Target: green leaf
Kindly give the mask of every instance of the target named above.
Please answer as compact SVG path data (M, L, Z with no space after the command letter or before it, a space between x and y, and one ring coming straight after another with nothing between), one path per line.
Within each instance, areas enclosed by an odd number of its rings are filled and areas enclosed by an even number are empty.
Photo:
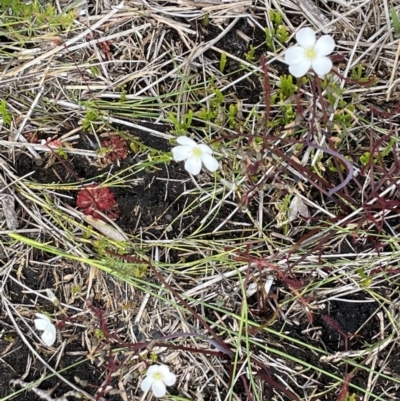
M271 29L265 28L265 40L267 47L273 49L273 39L275 35L275 29Z
M249 61L251 61L255 60L255 47L252 45L250 45L250 48L248 52L244 54L246 59Z
M5 124L10 125L11 121L11 116L7 110L6 106L6 102L3 98L0 103L0 112L2 119Z
M396 35L400 35L400 26L399 19L397 15L396 10L393 8L391 8L390 11L391 18L392 20L392 24Z
M360 163L364 166L368 164L370 160L370 154L369 152L365 152L364 154L360 156Z
M227 61L227 56L225 52L223 52L222 54L221 52L220 63L219 68L221 72L225 72L224 71Z
M103 331L100 329L95 329L94 336L99 339L101 340L105 339L105 335Z
M282 75L280 78L279 82L277 84L278 88L278 93L283 95L283 98L286 99L293 95L296 91L297 90L297 86L293 83L293 76L291 75Z

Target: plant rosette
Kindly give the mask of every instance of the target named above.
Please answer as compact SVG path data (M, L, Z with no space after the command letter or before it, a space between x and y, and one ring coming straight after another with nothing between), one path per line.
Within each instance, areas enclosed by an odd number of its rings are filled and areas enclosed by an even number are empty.
M126 140L117 135L114 135L109 138L102 141L101 146L107 149L107 151L104 156L104 160L109 164L110 164L116 161L125 159L128 155L128 148Z
M99 187L96 185L91 184L80 190L77 195L76 206L83 211L84 215L89 215L96 219L102 218L98 212L102 213L111 219L115 220L119 217L120 211L114 195L108 187Z

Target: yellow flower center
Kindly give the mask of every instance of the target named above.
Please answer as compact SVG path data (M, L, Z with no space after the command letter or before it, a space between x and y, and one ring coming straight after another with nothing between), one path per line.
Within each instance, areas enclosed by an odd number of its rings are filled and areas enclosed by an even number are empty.
M161 373L159 372L157 372L152 375L153 379L158 381L162 380L163 377Z
M309 59L310 60L314 59L316 55L316 53L314 49L315 48L309 48L305 50L305 57Z
M194 147L192 150L192 157L197 158L201 158L202 154L202 151L200 147Z

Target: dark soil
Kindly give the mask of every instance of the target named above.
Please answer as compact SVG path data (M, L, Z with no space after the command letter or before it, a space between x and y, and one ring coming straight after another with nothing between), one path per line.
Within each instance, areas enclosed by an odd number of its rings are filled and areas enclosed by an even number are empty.
M313 314L313 322L303 321L298 324L284 325L279 321L272 326L275 330L283 332L290 337L324 350L330 355L342 352L357 352L367 348L381 332L380 327L380 321L376 314L378 304L370 299L367 294L359 293L355 296L348 295L341 301L332 301L324 303L322 307L323 312L319 314ZM325 361L321 355L310 349L303 349L294 342L288 353L300 360L320 368L344 379L347 372L351 376L349 392L357 393L356 389L352 389L351 383L364 389L368 387L368 371L361 369L356 369L351 365L345 363L345 358L337 360ZM390 361L385 372L390 375L396 375L400 366L400 360L395 358L390 354ZM374 394L384 394L387 384L387 380L379 378L374 389ZM320 380L321 384L318 390L322 391L333 381L321 374ZM338 397L331 394L318 399L329 401L336 401ZM379 354L379 364L389 355L387 350ZM400 399L400 388L391 392L393 399ZM360 365L364 366L369 354L356 360ZM273 341L282 341L279 337L273 337ZM391 326L387 320L383 325ZM297 383L302 382L299 377Z
M326 351L329 356L339 352L363 351L380 333L381 324L376 314L378 305L370 300L367 294L360 293L356 296L347 296L343 301L337 300L326 302L320 306L321 312L314 312L312 324L305 315L302 321L288 324L282 320L276 321L271 328L292 338ZM0 372L0 398L11 393L10 380L21 377L28 371L25 381L30 382L38 379L45 371L39 360L28 361L27 357L30 353L27 347L18 337L10 320L2 314L1 321L3 332L0 341ZM320 359L323 355L290 341L283 344L281 337L264 333L256 335L259 339L273 346L277 344L295 358L343 378L346 372L352 373L351 383L365 389L368 378L366 370L355 369L350 365L346 366L345 361L335 362L326 362ZM107 373L104 368L98 367L99 361L93 363L85 362L61 374L73 383L75 375L91 385L83 389L93 394L104 381ZM82 345L79 332L73 332L70 336L57 370L70 366L83 358L78 355L86 355L88 350ZM25 284L35 290L54 286L54 280L48 269L30 267L24 270ZM23 305L32 305L34 300L29 294L21 294L20 287L10 280L6 287L7 294L12 303ZM59 384L52 397L60 396L71 389L57 378L51 378L40 385L41 390L48 390ZM386 362L385 373L396 375L400 374L399 349L392 351ZM100 327L100 321L94 314L89 314L78 321L86 326ZM119 335L123 337L124 323L108 319L107 324L111 332L119 331ZM13 399L19 400L40 400L31 392L22 392ZM321 391L332 383L332 379L322 375L319 379ZM388 383L379 378L375 388L375 393L384 392ZM263 400L272 400L273 391L270 385L265 385ZM104 310L108 309L100 296L96 296L95 305ZM272 367L268 370L272 380L283 374ZM139 342L144 340L143 334L139 326L134 329ZM52 311L54 307L48 302L44 302L41 307L45 310ZM379 355L379 361L384 361L388 355L386 348ZM395 400L400 398L400 390L393 389L391 393ZM107 281L109 291L119 297L112 283ZM253 299L248 299L253 311L257 310L257 302ZM336 401L336 396L330 395L319 399L329 401ZM240 309L240 300L236 300L230 307ZM119 395L107 396L107 400L121 400ZM59 275L71 274L71 268L67 267ZM367 357L359 357L357 362L363 365ZM306 385L306 381L298 376L297 383ZM110 383L117 389L118 383L117 378ZM43 255L37 253L33 258L38 261ZM68 338L68 331L63 330L63 339ZM107 349L106 343L100 344L99 349ZM384 320L383 325L390 328L390 323ZM290 367L295 368L293 362L287 361ZM135 379L132 380L132 387L136 388ZM147 333L147 338L151 338L154 333ZM252 351L256 357L258 352L256 348ZM43 354L44 359L49 360L49 355ZM84 307L83 301L75 306ZM283 399L288 401L291 399L283 395ZM277 283L276 292L281 284ZM210 319L214 316L210 310ZM243 393L243 401L247 398ZM123 361L129 365L129 360ZM51 361L53 367L56 361ZM210 394L210 400L215 396ZM264 320L260 317L260 324Z
M189 197L178 197L186 190L191 189L193 185L182 165L173 162L168 165L159 165L151 171L141 171L122 187L112 188L119 206L121 214L116 222L127 234L137 234L140 230L144 238L154 239L160 237L166 228L183 210ZM65 160L49 153L45 161L38 163L26 153L20 153L17 158L15 167L20 177L32 172L30 179L35 182L48 184L53 183L72 183L81 181L90 182L101 182L95 178L110 171L110 166L100 167L86 157L75 155ZM28 371L25 382L32 382L39 379L43 373L49 374L38 360L30 362L27 358L30 353L27 347L19 340L14 341L18 336L8 318L0 314L5 332L0 341L0 352L2 356L0 370L5 374L0 376L0 398L11 393L10 380L22 377ZM90 383L85 390L93 395L103 382L108 372L102 367L97 367L89 362L85 362L61 374L75 384L75 376ZM54 288L54 279L49 269L26 268L23 273L25 278L24 283L34 290L41 290L45 288ZM65 349L60 363L56 366L54 360L50 364L59 370L83 359L75 355L87 355L87 350L79 340L79 333L74 333ZM196 208L192 215L184 221L172 225L168 232L168 238L178 237L182 231L182 225L188 234L198 228L202 218L210 211L206 206ZM124 136L133 138L159 151L168 152L171 147L167 141L151 136L143 131L125 131ZM30 305L34 302L28 295L21 294L20 287L9 280L5 289L12 303ZM51 397L60 397L71 389L55 376L38 387L43 390L49 390L58 383L59 385ZM130 152L127 158L113 164L113 171L118 172L137 162L139 156ZM208 225L207 230L212 231L232 212L233 208L228 206L218 212L218 216ZM236 228L235 223L251 223L245 214L237 213L226 223L225 228L231 230ZM57 192L66 196L62 201L76 208L76 193L62 190ZM26 400L35 401L41 399L31 391L24 391L13 398L19 401ZM83 131L77 147L91 149ZM47 260L51 256L37 252L32 258L36 260ZM102 304L101 296L96 298L99 307L105 310L107 305ZM51 311L55 307L45 302L42 309ZM107 400L121 400L119 394L112 396L107 396ZM118 388L118 378L114 378L110 383L114 388ZM47 166L49 156L54 158L53 164ZM72 274L67 268L61 275ZM171 252L171 260L179 258ZM239 229L233 235L243 235ZM110 282L110 293L114 290ZM43 355L44 359L48 361L48 355ZM85 307L83 303L76 307Z
M140 230L144 232L145 238L159 238L169 223L176 218L193 199L189 197L179 197L183 192L194 187L181 163L172 162L168 165L160 164L150 171L143 170L130 179L123 187L112 188L121 211L121 215L115 222L128 234L135 234ZM20 177L33 171L31 180L42 183L48 183L96 182L96 177L109 172L111 166L100 167L84 156L76 155L67 160L63 159L52 154L56 159L49 168L45 161L40 165L27 154L22 152L17 159L16 168ZM131 131L125 130L123 135L161 152L170 152L171 146L167 141L150 135L146 132L137 130ZM193 214L183 222L184 231L189 234L198 228L201 220L210 210L206 207L197 207ZM111 169L115 173L127 169L139 160L140 156L130 153L127 158L113 164ZM227 218L235 207L227 205L218 212L218 216L207 226L210 232ZM238 212L228 221L224 228L230 230L236 228L235 223L252 223L245 214ZM179 237L182 232L182 222L178 222L168 229L169 238ZM82 133L82 138L76 146L81 149L90 149L86 137L87 133ZM60 191L65 195L70 196L73 200L69 202L71 206L75 207L76 192ZM153 127L160 130L160 126ZM242 235L238 230L237 235ZM97 179L97 183L102 182Z

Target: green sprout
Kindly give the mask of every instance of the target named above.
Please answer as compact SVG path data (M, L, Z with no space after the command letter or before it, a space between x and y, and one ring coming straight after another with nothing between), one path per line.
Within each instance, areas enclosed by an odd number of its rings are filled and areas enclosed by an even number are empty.
M81 294L82 291L81 286L77 285L73 285L71 289L72 294Z
M105 339L105 335L103 331L100 329L95 329L94 334L94 336L98 339L103 340Z
M62 14L58 14L56 8L49 1L46 5L42 5L42 2L35 0L29 3L21 0L2 0L0 6L0 12L11 16L20 21L31 21L32 24L29 28L31 34L34 34L34 28L46 26L54 30L58 30L60 26L64 29L69 28L73 23L76 17L75 10L71 10Z
M127 93L128 93L126 89L126 85L125 85L120 89L122 89L121 91L121 95L119 101L120 103L124 103L126 101L126 97Z
M203 107L194 114L200 120L204 122L211 122L221 127L222 127L228 124L230 128L234 128L236 124L237 105L231 104L227 107L224 94L218 89L212 89L207 91L214 95L214 97L210 99L208 107Z
M99 112L97 110L93 109L88 109L82 122L82 125L85 130L88 130L91 126L92 123L98 120L99 116Z
M284 99L283 99L279 96L281 100L287 99L288 98L292 96L296 92L297 88L297 87L293 82L293 76L291 75L284 75L280 77L280 79L277 84L278 89L278 93L279 95L283 95Z
M363 78L362 74L363 72L363 68L362 64L359 64L351 69L351 78L354 80L361 82L368 82L370 81L370 77L364 76Z
M281 25L277 28L276 33L277 40L281 43L285 43L288 42L290 36L288 32L287 27L283 25Z
M219 68L221 72L225 72L224 71L227 61L227 56L225 52L223 52L222 54L221 52L220 63Z
M333 82L327 78L325 78L321 83L321 88L326 91L326 98L329 104L329 105L334 106L336 103L339 98L339 100L337 106L337 108L341 109L347 106L347 102L343 100L343 98L344 88L341 87L339 83Z
M229 107L229 125L230 129L233 129L236 125L236 114L237 116L238 109L237 105L233 104L230 104Z
M368 287L372 284L373 280L366 274L363 268L358 268L357 271L361 278L362 279L360 283L363 288Z
M392 24L395 32L395 36L400 36L400 25L398 16L395 9L393 8L391 8L390 11L391 18L392 20Z
M100 71L98 67L93 65L89 67L90 73L94 76L96 77L100 75Z
M225 98L222 92L218 89L213 89L212 93L213 92L215 96L211 101L210 103L212 107L216 107L220 106L224 102Z
M251 61L255 60L256 56L255 58L255 47L252 45L251 44L248 52L244 54L246 59L249 61Z
M392 138L390 140L383 150L381 151L380 156L382 158L386 157L391 151L393 148L394 143L395 145L395 140L396 139ZM371 156L370 152L366 152L361 155L359 159L361 164L364 166L368 164L371 160ZM378 163L379 160L377 156L374 159L374 163Z
M203 21L204 26L206 26L206 28L209 24L209 15L207 12L204 16Z
M173 123L174 127L174 128L173 132L178 136L185 135L191 126L193 118L193 111L190 109L187 113L183 115L183 116L180 122L177 117L174 113L170 112L168 116L169 120Z
M66 160L68 157L68 155L66 151L61 148L57 148L56 153L57 151L58 156L62 157L61 158Z
M274 44L274 38L279 43L283 44L287 42L290 36L286 26L282 25L283 16L280 12L276 12L271 10L269 14L272 24L272 28L264 28L265 33L265 37L266 45L276 51Z
M218 113L216 110L211 110L203 107L201 110L196 113L196 115L200 120L209 122L214 120L217 117Z
M4 123L8 125L11 123L11 116L8 111L6 107L6 102L3 98L0 103L0 114Z
M359 159L361 164L364 166L366 166L370 161L370 156L371 158L370 152L366 152L362 154Z
M289 76L284 75L280 77L280 80L276 83L277 91L270 96L270 104L279 106L281 112L280 116L272 120L268 121L268 126L272 128L279 126L285 126L290 123L294 121L296 117L296 111L292 103L289 99L295 94L297 90L297 86L293 82L293 78L290 74Z
M273 43L274 33L275 35L274 29L265 28L264 30L265 32L265 41L268 48L274 48Z

